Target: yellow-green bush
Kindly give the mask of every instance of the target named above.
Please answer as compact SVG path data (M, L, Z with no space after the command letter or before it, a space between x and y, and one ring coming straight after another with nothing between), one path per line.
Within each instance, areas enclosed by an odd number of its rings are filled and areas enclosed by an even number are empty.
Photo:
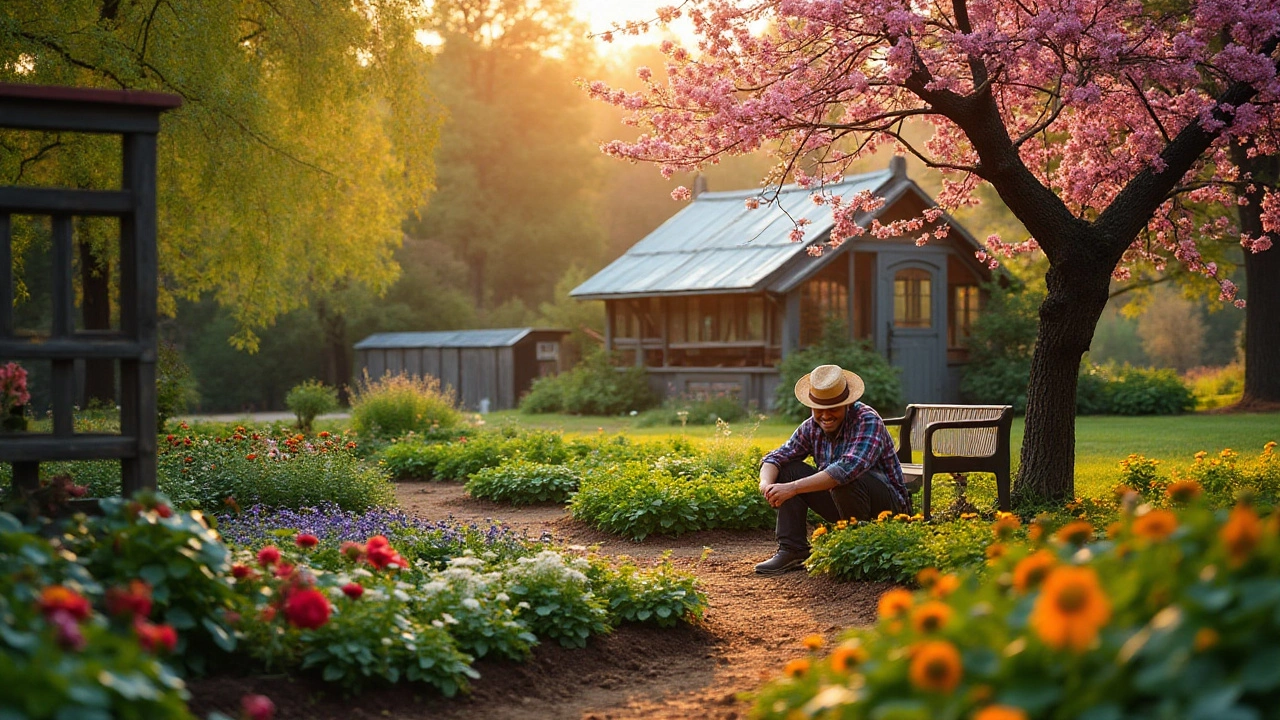
M1160 470L1161 461L1134 454L1121 461L1120 485L1139 491L1145 500L1160 505L1169 504L1169 494L1190 483L1196 484L1206 495L1210 503L1220 506L1231 505L1242 493L1259 506L1272 507L1280 500L1280 455L1276 451L1276 441L1267 443L1256 458L1244 458L1230 447L1212 454L1206 451L1197 452L1192 463L1184 467L1173 466L1167 474Z
M922 574L920 591L892 590L880 599L878 625L848 633L829 653L814 652L786 663L783 676L763 687L754 710L765 718L1035 718L1273 718L1280 696L1280 516L1260 517L1250 505L1213 509L1202 499L1176 511L1143 505L1109 529L1108 538L1093 543L1094 529L1083 521L1068 524L1051 536L1034 525L1028 533L1029 542L1003 541L983 574Z
M394 375L386 374L381 379L371 380L367 377L354 393L351 401L352 427L363 437L386 439L402 436L410 432L424 433L457 425L461 420L461 414L455 407L455 396L451 389L442 388L439 379L429 376L422 377L403 374Z

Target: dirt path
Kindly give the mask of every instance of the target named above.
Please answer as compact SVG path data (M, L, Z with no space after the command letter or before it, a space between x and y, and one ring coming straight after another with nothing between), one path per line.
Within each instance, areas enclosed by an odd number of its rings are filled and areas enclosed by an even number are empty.
M348 703L328 695L321 683L268 678L204 680L193 688L193 707L201 714L213 709L235 712L234 702L244 692L263 692L278 702L279 717L354 720L361 718L496 718L518 720L553 718L612 720L627 718L741 718L747 716L750 702L742 697L779 672L786 660L804 654L800 639L817 632L830 640L846 627L872 621L877 598L889 586L869 583L840 583L798 572L770 579L752 574L752 564L768 557L775 548L771 532L700 532L673 538L659 537L636 543L598 532L569 517L563 506L514 507L467 498L460 483L402 483L397 491L403 509L428 519L498 520L536 537L548 530L556 541L572 545L599 546L603 553L629 556L639 564L652 563L669 550L674 563L697 574L711 606L701 626L670 629L624 626L608 636L592 639L587 648L571 650L544 643L523 663L478 661L479 678L470 697L447 700L420 689L367 693Z

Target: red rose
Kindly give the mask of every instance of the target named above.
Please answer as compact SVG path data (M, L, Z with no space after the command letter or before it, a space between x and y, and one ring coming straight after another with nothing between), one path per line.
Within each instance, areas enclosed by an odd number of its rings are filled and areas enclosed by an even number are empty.
M279 561L281 556L279 550L274 546L267 546L259 551L257 557L259 564L265 567L272 565Z
M162 518L169 518L173 515L173 511L169 505L161 503L154 508L156 513Z
M269 605L264 607L260 613L261 620L265 622L270 622L274 620L277 612L275 607Z
M322 431L317 435L321 438L327 438L331 436L331 433L327 431Z
M350 582L341 588L343 593L349 598L353 600L359 599L362 595L364 591L364 587L355 582Z
M358 562L365 553L365 546L351 541L346 541L341 544L340 548L340 552L349 562Z
M277 578L286 578L290 576L294 573L294 566L288 563L281 562L275 569L274 573Z
M166 652L173 652L177 643L177 634L172 626L164 624L152 624L140 618L135 618L134 629L141 647L150 652L156 652L159 648Z
M292 591L285 600L284 611L287 620L294 626L305 629L315 629L321 627L328 621L331 611L330 603L323 593L313 588L303 588Z
M246 460L252 461L256 459L258 454L254 453L248 453L250 454L246 455Z
M60 584L44 588L38 602L43 614L49 617L58 612L63 612L78 621L87 618L91 611L91 606L88 600L77 592Z
M235 564L232 568L232 574L235 579L243 579L251 576L253 573L252 569L242 564Z
M250 720L271 720L274 716L276 708L273 702L265 696L256 694L249 694L244 696L241 701L242 709L245 716Z
M301 548L310 548L314 547L318 544L319 540L317 537L311 534L302 533L296 536L295 543Z
M140 617L146 617L150 613L152 605L151 590L150 586L142 580L135 579L130 582L128 588L113 588L108 590L106 596L106 602L109 614L119 616L130 615Z

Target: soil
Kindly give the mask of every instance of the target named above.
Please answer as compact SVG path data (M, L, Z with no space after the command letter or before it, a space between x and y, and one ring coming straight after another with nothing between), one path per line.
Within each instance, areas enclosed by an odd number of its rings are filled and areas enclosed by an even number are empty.
M478 661L474 667L480 674L468 696L447 699L426 688L399 687L345 699L320 681L289 677L213 677L192 683L192 709L200 718L213 709L237 716L240 696L250 692L265 694L277 704L277 718L314 718L318 720L356 720L364 718L495 718L521 720L552 718L615 720L626 718L711 718L735 720L749 715L750 694L778 672L787 660L804 654L801 639L816 632L831 641L846 627L871 623L880 594L890 586L877 583L842 583L797 571L775 578L754 575L752 565L770 556L775 548L772 531L707 531L676 537L652 537L638 543L601 533L570 517L562 505L515 507L469 498L458 483L400 483L398 499L406 510L427 519L497 520L537 537L545 531L563 545L598 546L602 553L632 558L638 565L652 564L669 552L673 563L696 574L709 599L709 610L700 624L667 629L627 624L605 636L592 638L585 649L567 649L553 643L540 644L526 662Z

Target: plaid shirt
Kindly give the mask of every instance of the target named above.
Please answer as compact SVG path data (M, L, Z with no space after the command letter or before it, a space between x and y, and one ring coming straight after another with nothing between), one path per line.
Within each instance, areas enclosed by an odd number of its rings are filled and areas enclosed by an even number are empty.
M874 409L860 402L855 402L850 408L835 437L830 439L811 417L801 423L789 440L776 450L765 455L761 462L781 466L789 462L812 456L819 470L824 470L842 485L871 471L873 476L880 476L898 496L905 507L909 505L909 498L903 477L902 469L891 438L882 419Z

